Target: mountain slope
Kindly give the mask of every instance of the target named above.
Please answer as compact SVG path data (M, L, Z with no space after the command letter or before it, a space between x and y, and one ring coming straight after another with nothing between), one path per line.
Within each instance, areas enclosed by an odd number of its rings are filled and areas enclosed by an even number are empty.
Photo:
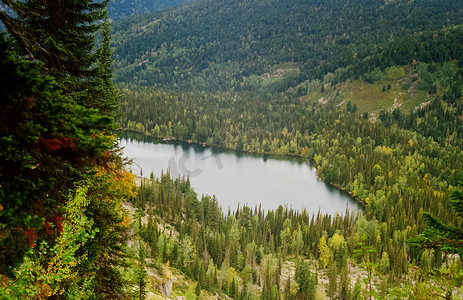
M157 11L168 8L177 6L192 0L152 0L148 1L138 0L113 0L108 3L108 9L109 17L114 20L135 15L139 15L145 13Z
M434 1L430 0L381 2L375 1L341 1L337 0L317 1L294 0L290 1L212 1L204 0L164 11L126 19L114 24L115 69L116 81L140 85L185 90L195 89L212 91L216 90L243 89L245 78L253 79L252 75L260 75L285 62L295 62L300 71L294 76L297 83L310 78L321 77L328 72L350 65L355 61L377 53L386 41L423 31L439 30L444 26L460 24L463 7L462 1Z

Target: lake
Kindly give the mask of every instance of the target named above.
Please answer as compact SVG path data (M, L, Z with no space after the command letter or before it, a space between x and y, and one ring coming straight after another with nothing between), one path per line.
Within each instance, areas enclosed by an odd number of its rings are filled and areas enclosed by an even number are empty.
M215 195L224 212L236 210L238 203L241 207L245 204L253 208L261 203L263 210L276 209L280 205L291 207L298 210L306 209L310 214L319 212L333 214L338 211L342 215L348 206L350 211L362 210L362 206L343 192L329 185L318 179L315 168L311 167L307 161L299 158L285 158L234 152L206 146L176 142L166 142L146 137L135 139L124 137L120 139L120 144L124 149L124 156L133 159L132 171L136 174L148 177L152 171L159 179L162 170L170 169L171 174L175 179L179 176L189 176L191 184L200 197L203 194Z

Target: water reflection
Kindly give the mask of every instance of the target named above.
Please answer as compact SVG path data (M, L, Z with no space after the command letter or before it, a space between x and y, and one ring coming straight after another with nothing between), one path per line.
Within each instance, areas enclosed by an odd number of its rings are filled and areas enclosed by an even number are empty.
M319 210L323 213L345 212L347 203L350 210L358 210L362 207L341 191L326 184L318 179L316 175L316 170L301 158L285 158L268 155L260 155L234 152L198 145L167 141L161 141L139 135L136 140L131 136L124 135L121 139L120 144L125 147L124 154L142 167L145 176L153 172L155 176L159 177L161 173L169 168L173 177L189 176L192 184L198 194L215 194L224 211L228 209L234 210L237 206L246 204L253 208L260 205L265 209L275 209L280 205L291 207L299 210L305 208L311 213L315 213ZM141 174L141 170L134 165L133 171L137 174Z

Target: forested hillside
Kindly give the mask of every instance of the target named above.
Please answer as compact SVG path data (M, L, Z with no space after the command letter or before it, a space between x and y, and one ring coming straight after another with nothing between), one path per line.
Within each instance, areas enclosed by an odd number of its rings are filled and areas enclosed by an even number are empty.
M153 0L149 1L133 0L114 0L108 2L108 14L111 19L115 20L126 17L162 10L170 7L174 7L190 1L192 0Z
M425 251L407 247L407 243L411 241L416 245L423 245L420 239L413 240L417 225L404 227L407 219L395 212L388 216L389 222L380 222L370 215L353 215L347 211L342 215L310 215L306 212L280 207L273 211L264 211L259 207L238 207L235 212L224 214L213 196L203 196L199 199L188 179L182 178L173 179L168 172L157 179L143 180L138 190L138 196L131 204L137 208L135 224L140 242L135 250L142 259L141 270L147 268L160 275L151 276L137 272L138 291L144 295L152 295L156 286L164 297L184 296L188 299L204 299L229 297L233 299L334 299L435 299L440 296L458 300L457 288L461 285L460 263L439 251L436 246L442 243L434 236L439 232L449 238L446 246L453 249L450 253L457 253L462 248L456 244L452 245L455 232L451 227L448 234L442 229L430 229L423 238L433 249ZM463 198L460 192L452 192L454 202L461 209ZM175 271L175 276L170 276L171 269ZM173 283L177 288L168 289ZM407 207L396 206L399 210Z
M385 63L408 64L410 57L404 54L411 50L409 36L415 33L439 31L445 26L460 24L463 7L461 1L431 1L427 0L407 1L301 1L198 1L187 6L127 19L114 24L115 73L116 81L146 86L183 90L214 90L244 89L256 82L262 74L272 71L272 67L292 61L299 70L291 76L294 85L307 79L322 78L327 73L367 60L369 71ZM401 48L390 51L384 51L391 43ZM377 54L383 55L380 62ZM359 76L368 71L363 69Z

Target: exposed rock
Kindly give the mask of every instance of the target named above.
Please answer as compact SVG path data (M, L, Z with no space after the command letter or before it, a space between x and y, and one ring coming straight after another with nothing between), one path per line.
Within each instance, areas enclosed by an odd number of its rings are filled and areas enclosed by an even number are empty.
M324 98L326 97L321 97L323 98L318 99L318 103L321 104L326 104L328 101L329 100Z
M173 288L172 281L169 279L167 279L165 283L164 283L159 286L159 290L162 295L167 298L169 297L172 291L172 286Z

